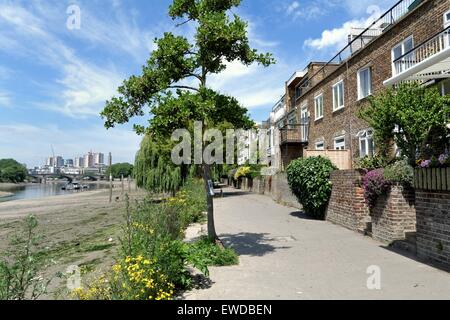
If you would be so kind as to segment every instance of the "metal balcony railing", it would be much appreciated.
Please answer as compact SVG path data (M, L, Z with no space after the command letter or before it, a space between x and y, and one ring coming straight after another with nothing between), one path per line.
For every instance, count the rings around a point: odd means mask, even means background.
M287 125L280 130L280 141L282 145L284 144L297 143L299 144L308 142L309 130L309 121L304 120L299 124L291 124Z
M389 27L397 22L412 10L425 0L402 0L399 1L379 18L375 21L367 28L362 31L359 35L353 36L349 39L349 43L321 68L309 78L310 83L315 83L314 79L319 76L326 77L328 72L332 72L333 69L326 68L331 65L341 64L341 63L366 46L380 35ZM307 83L304 88L307 90L302 90L302 94L305 94L311 86Z
M393 61L394 76L399 74L410 69L416 65L420 63L445 49L449 48L450 44L450 26L424 42L412 49Z

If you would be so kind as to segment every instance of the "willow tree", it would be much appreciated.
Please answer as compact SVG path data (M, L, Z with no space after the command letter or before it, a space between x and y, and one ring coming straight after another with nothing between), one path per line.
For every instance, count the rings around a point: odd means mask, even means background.
M144 108L148 106L152 115L148 127L135 126L138 133L151 132L153 135L168 138L175 129L192 128L194 121L201 121L204 128L212 128L227 123L238 129L252 126L246 109L240 106L236 99L212 90L209 86L210 76L225 71L227 63L239 62L247 66L256 63L267 66L275 62L270 53L261 54L250 47L247 30L248 24L238 16L232 13L232 9L240 5L241 0L174 0L169 8L169 15L177 26L191 24L195 32L192 39L169 32L164 33L163 37L155 40L156 47L139 76L133 76L126 80L118 90L119 95L108 101L101 115L105 120L105 127L110 128L130 121L132 117L145 115ZM209 191L211 170L210 165L203 162L201 166L207 195L208 213L208 235L213 240L217 239L214 223L213 198Z
M186 167L178 166L173 165L170 161L170 157L164 145L158 144L150 134L146 134L141 143L140 148L136 155L134 170L134 176L139 187L158 193L170 193L175 194L181 187L186 176Z

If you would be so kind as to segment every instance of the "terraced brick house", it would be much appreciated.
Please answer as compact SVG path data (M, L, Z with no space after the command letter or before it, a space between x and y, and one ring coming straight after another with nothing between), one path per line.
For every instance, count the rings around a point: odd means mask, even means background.
M287 107L286 104L286 98L284 95L273 107L269 118L263 127L267 130L268 134L268 147L267 151L268 165L276 171L281 167L281 151L279 147L280 143L280 131L285 125L285 119Z
M450 94L450 14L450 0L402 0L397 3L368 28L364 30L355 30L354 34L349 35L349 44L328 62L311 62L304 71L296 72L286 84L286 115L284 125L280 132L280 150L282 157L282 170L292 159L314 153L327 153L333 159L340 159L340 169L350 169L358 158L374 155L376 149L372 137L373 131L366 123L358 117L359 110L368 102L368 97L379 93L387 87L396 85L404 81L419 81L426 86L439 86L443 94Z

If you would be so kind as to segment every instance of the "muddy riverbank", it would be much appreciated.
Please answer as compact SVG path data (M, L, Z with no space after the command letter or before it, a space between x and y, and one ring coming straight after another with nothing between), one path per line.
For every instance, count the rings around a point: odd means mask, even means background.
M56 196L39 199L19 200L0 203L0 253L8 248L14 235L20 230L22 219L31 214L35 215L39 222L37 233L42 237L40 248L53 263L46 269L44 275L53 279L49 287L49 293L43 298L52 299L62 299L70 297L65 285L66 281L54 276L59 272L65 272L69 266L80 266L83 278L93 272L101 272L109 268L113 263L115 253L120 243L119 238L124 220L125 208L124 196L119 188L115 188L113 192L113 201L109 203L109 190L103 190L91 191L63 196ZM147 195L145 191L133 190L129 193L131 201L142 199Z

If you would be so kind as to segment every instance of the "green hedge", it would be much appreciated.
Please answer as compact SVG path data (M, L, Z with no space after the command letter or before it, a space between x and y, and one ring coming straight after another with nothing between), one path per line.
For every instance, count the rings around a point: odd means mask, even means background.
M326 208L330 198L332 189L332 184L330 180L331 172L338 170L329 159L321 157L312 157L310 158L301 158L293 161L287 168L287 176L289 185L291 190L303 207L306 213L316 218L323 219L325 215Z

